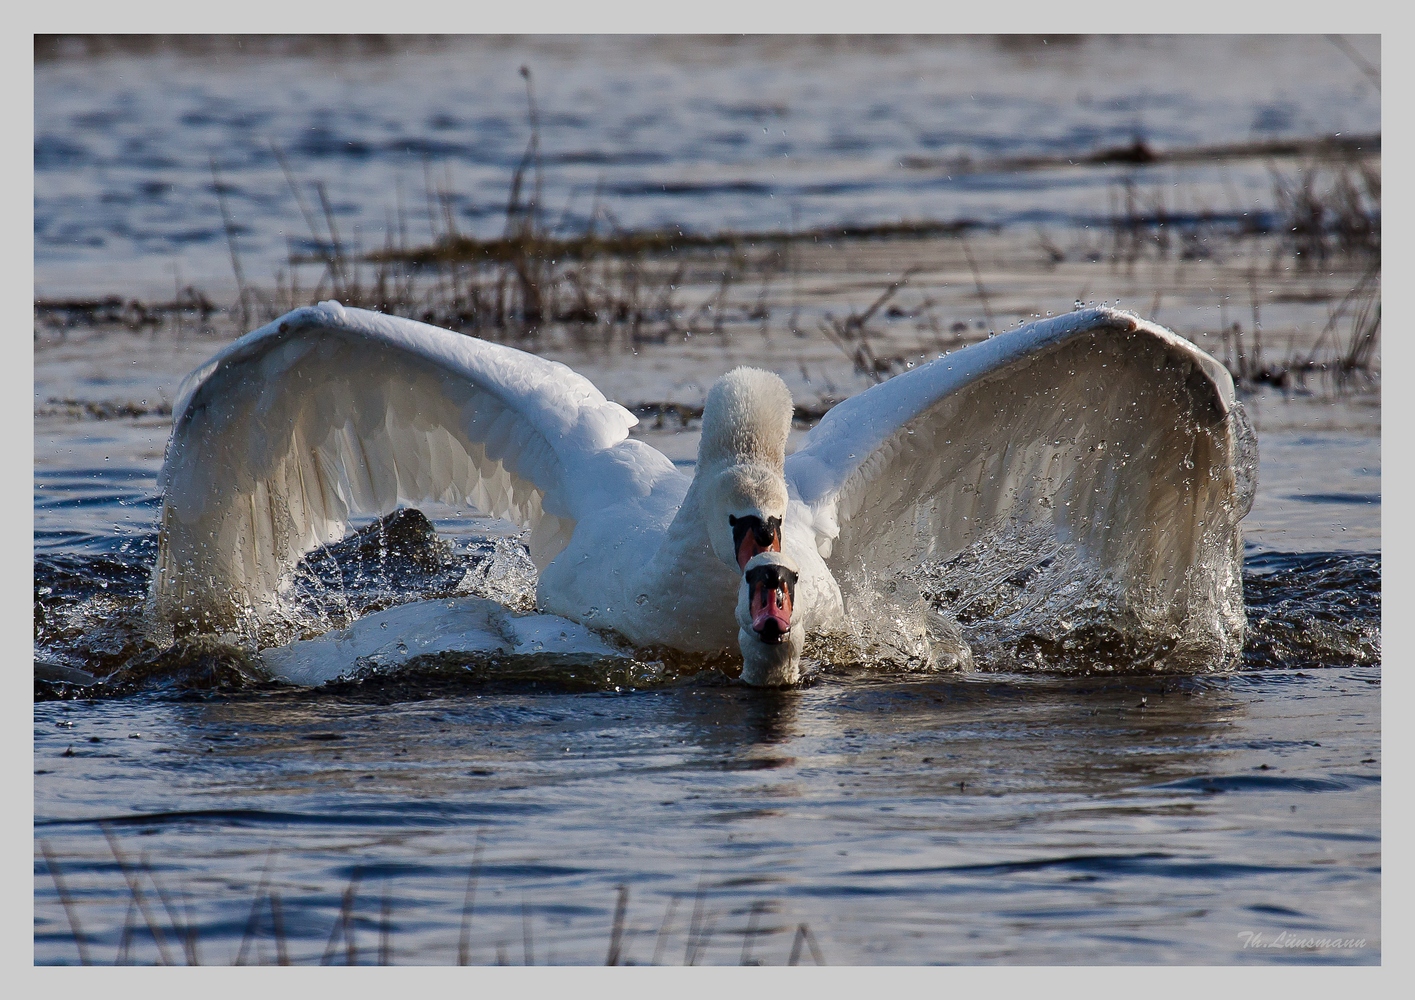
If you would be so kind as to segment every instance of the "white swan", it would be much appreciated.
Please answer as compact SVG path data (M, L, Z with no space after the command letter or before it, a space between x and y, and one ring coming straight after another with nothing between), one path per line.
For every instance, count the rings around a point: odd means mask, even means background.
M345 535L351 515L390 513L401 501L468 505L527 527L540 608L591 626L613 628L634 643L702 653L725 650L738 638L749 683L794 683L805 634L844 628L847 609L870 583L924 559L939 561L991 540L1042 528L1100 566L1148 621L1186 627L1197 614L1218 632L1242 630L1239 521L1252 503L1251 434L1225 368L1187 341L1127 313L1094 308L1031 324L915 368L834 407L788 460L784 452L793 409L787 386L771 373L739 368L716 382L706 400L697 466L691 477L628 432L637 419L568 367L513 349L411 321L327 303L291 313L229 345L182 383L160 481L163 499L151 605L161 620L219 632L274 615L282 581L302 554ZM757 620L752 607L788 588L789 606Z
M804 616L794 613L795 596L800 574L798 565L781 551L762 551L746 562L736 610L739 646L744 658L742 678L747 683L759 686L782 686L796 683L800 676L800 661L805 639Z

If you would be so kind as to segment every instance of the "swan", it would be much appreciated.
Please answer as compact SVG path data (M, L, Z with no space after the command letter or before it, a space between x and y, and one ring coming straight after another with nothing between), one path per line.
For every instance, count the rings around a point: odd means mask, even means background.
M356 514L388 514L400 504L433 501L469 506L528 528L538 609L598 629L613 629L632 643L703 654L739 648L748 684L796 683L806 637L850 629L848 612L879 579L1038 529L1093 561L1148 625L1232 636L1243 629L1240 520L1253 502L1253 434L1222 364L1170 331L1118 309L1085 309L1028 324L913 368L832 407L788 458L793 402L784 381L770 372L740 367L719 378L706 395L697 463L690 475L628 431L638 420L569 367L507 346L330 301L295 310L233 342L188 376L179 389L159 482L162 498L149 608L166 627L224 633L279 617L281 589L300 556L343 537Z
M739 648L744 660L741 677L746 683L756 686L786 686L799 682L800 662L805 640L805 628L802 616L794 614L795 592L800 574L799 567L790 556L776 550L765 550L754 555L745 563L736 610Z

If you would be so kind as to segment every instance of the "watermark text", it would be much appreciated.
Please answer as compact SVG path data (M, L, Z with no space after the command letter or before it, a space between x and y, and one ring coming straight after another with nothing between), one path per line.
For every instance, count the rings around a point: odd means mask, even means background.
M1365 949L1368 941L1364 938L1348 938L1303 936L1284 931L1272 936L1253 931L1245 931L1237 933L1244 949L1304 949L1309 950L1332 949Z

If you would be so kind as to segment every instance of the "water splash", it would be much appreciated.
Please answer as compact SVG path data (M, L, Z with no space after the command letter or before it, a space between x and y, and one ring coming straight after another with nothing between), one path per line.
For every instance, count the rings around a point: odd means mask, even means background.
M1203 556L1192 569L1182 594L1187 613L1176 618L1169 606L1090 559L1078 545L1060 540L1053 533L1034 526L1026 530L993 533L946 562L924 567L918 574L921 590L939 612L956 620L978 666L987 669L1128 672L1166 669L1207 671L1234 666L1242 648L1245 629L1238 561L1230 556L1222 539L1207 540Z
M526 547L519 539L498 536L468 544L468 550L474 560L456 587L456 592L486 598L516 611L533 611L536 605L537 572Z
M942 561L911 558L923 595L939 611L957 621L978 665L989 669L1086 671L1215 670L1236 665L1244 644L1243 561L1239 523L1252 507L1257 481L1257 440L1244 408L1236 403L1215 429L1189 428L1194 445L1168 453L1185 473L1170 486L1184 502L1193 497L1198 505L1168 524L1146 508L1129 510L1131 532L1097 531L1135 498L1119 493L1084 517L1060 511L1060 496L1038 495L1032 503L1014 503L1005 518ZM1193 472L1198 444L1211 444L1206 475ZM1170 545L1168 560L1157 564L1148 555Z
M842 579L842 592L846 597L846 629L809 638L803 656L822 665L858 664L880 669L907 671L964 670L972 668L973 656L956 617L947 609L930 600L917 580L904 573L880 577L863 561Z
M111 696L151 690L185 696L200 692L260 689L270 683L274 649L321 637L332 649L341 630L368 632L366 655L348 656L318 679L331 691L397 698L510 686L538 690L631 690L683 683L727 683L740 667L735 656L693 657L659 649L642 650L571 623L575 636L552 616L529 613L535 581L523 549L514 538L486 539L460 550L431 533L391 531L371 525L304 566L322 577L287 590L287 610L301 607L299 631L261 648L229 636L159 637L148 628L144 607L155 537L144 537L127 550L95 555L41 553L34 562L36 698ZM1222 640L1218 648L1147 620L1132 607L1118 582L1097 573L1074 547L1037 533L1029 538L990 539L945 562L890 580L851 579L850 631L810 638L805 653L807 669L828 674L856 668L870 672L966 669L1080 672L1302 668L1380 663L1381 566L1379 554L1248 552L1239 595L1246 598L1247 628L1235 637L1218 614L1185 623L1194 634ZM398 629L397 618L428 602L477 605L490 643L436 648L432 628ZM418 522L405 513L404 528Z
M1248 555L1244 582L1250 629L1243 653L1243 666L1257 669L1296 663L1317 666L1375 665L1381 663L1381 559L1379 554L1335 552L1293 554L1257 551Z

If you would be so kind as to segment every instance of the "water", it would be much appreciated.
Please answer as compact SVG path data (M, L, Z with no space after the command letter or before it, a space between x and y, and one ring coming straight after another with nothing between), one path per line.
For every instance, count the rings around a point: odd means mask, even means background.
M324 959L349 885L356 962L378 962L385 938L395 963L452 963L459 957L468 874L478 872L467 946L470 962L604 962L620 886L628 886L620 959L640 963L787 962L803 923L825 962L1372 962L1380 960L1380 668L1379 445L1356 417L1341 436L1281 429L1281 400L1249 401L1274 430L1261 434L1260 495L1249 521L1245 585L1250 631L1239 670L1197 674L1023 672L983 660L974 674L919 675L829 668L797 692L745 691L714 668L631 671L604 662L547 670L524 658L366 678L313 692L272 688L230 647L180 648L163 659L143 636L140 612L154 550L155 482L166 418L36 418L36 660L102 673L138 656L126 697L35 702L35 837L53 853L93 961L160 961L104 833L106 828L154 911L172 962L187 959L155 888L161 886L204 963L244 962ZM413 531L384 558L360 563L349 546L309 595L330 625L418 593L450 595L496 549L485 522L448 510L424 548ZM76 941L37 845L35 959L42 963L78 961ZM1366 940L1362 948L1243 948L1247 933ZM279 944L267 901L248 932L252 900L275 892L281 912ZM1350 546L1332 548L1322 525L1344 523ZM122 332L109 336L166 352L171 345ZM348 961L345 939L336 934L331 961ZM804 938L796 959L814 960Z
M1380 93L1338 46L1319 36L1197 36L1000 41L942 37L853 39L607 38L453 39L376 54L316 46L308 53L160 50L142 56L41 61L35 71L35 284L41 296L108 293L168 296L176 283L229 287L231 266L210 163L217 163L248 279L268 284L291 246L308 251L311 238L273 150L282 150L313 214L323 215L312 184L323 181L343 241L376 250L399 225L418 243L449 211L459 231L495 237L504 224L510 177L530 139L522 64L532 69L540 120L548 224L579 232L598 209L624 228L682 227L689 232L784 230L911 220L958 220L1017 227L1072 226L1111 215L1124 176L1173 213L1264 214L1274 210L1271 159L1080 168L1067 163L1141 138L1160 151L1380 131ZM1051 157L1051 167L1017 172L998 165L1029 157ZM1366 61L1380 63L1377 38L1352 40Z
M489 656L466 669L427 658L412 673L375 670L313 692L270 684L246 651L210 642L167 648L147 635L140 610L155 552L156 483L177 382L232 334L81 328L35 342L34 956L37 964L187 962L602 963L642 963L1379 963L1381 959L1381 462L1378 394L1265 393L1245 398L1260 439L1259 492L1245 525L1247 637L1240 663L1158 673L1121 651L1031 666L982 654L973 673L905 673L825 665L804 688L777 693L743 689L725 664ZM375 242L400 181L410 206L421 205L422 151L454 173L459 224L487 235L526 136L519 64L533 66L556 207L578 186L584 213L600 178L626 224L782 226L969 214L1025 229L1034 216L1065 226L1104 206L1106 173L973 174L966 181L895 165L901 156L1062 154L1130 140L1138 124L1156 145L1379 129L1379 97L1335 47L1317 38L1079 42L1061 48L886 40L844 49L790 40L726 42L542 39L365 55L207 59L178 54L39 64L36 73L36 294L154 294L229 268L207 161L217 151L249 265L273 266L300 216L263 141L274 136L303 180L326 179L339 216ZM297 593L318 631L400 607L413 596L465 601L485 594L526 610L509 532L466 511L430 507L436 538L410 522L390 545L345 543L335 564L312 561ZM790 370L813 342L738 336L732 345L666 344L637 356L587 352L563 357L621 401L684 398L739 361ZM695 452L696 432L642 427L643 437L686 466ZM124 666L125 687L115 697L87 698L74 682ZM1282 313L1263 313L1276 338Z
M456 959L465 889L479 834L485 847L471 929L473 962L494 963L499 946L524 962L523 906L538 962L603 962L619 884L629 885L629 960L651 961L667 909L678 899L659 960L682 963L695 906L715 931L702 946L702 963L739 962L753 905L766 905L752 952L772 964L785 962L796 926L807 922L831 964L1023 961L1041 963L1339 961L1379 960L1379 668L1309 666L1254 670L1224 679L1067 680L986 674L963 678L838 678L786 695L690 684L639 694L513 692L385 703L378 697L275 696L161 703L142 699L36 705L36 834L58 857L95 957L109 962L119 948L128 895L97 827L105 818L134 866L145 855L158 882L187 899L205 963L232 961L265 867L281 900L292 961L321 958L350 878L362 872L354 913L363 961L372 961L383 898L388 897L396 961L449 964ZM36 961L74 962L77 950L43 865L36 863ZM1283 952L1244 951L1241 931L1366 938L1365 949ZM264 914L259 951L273 961L270 919ZM154 961L154 946L137 934L135 960Z

